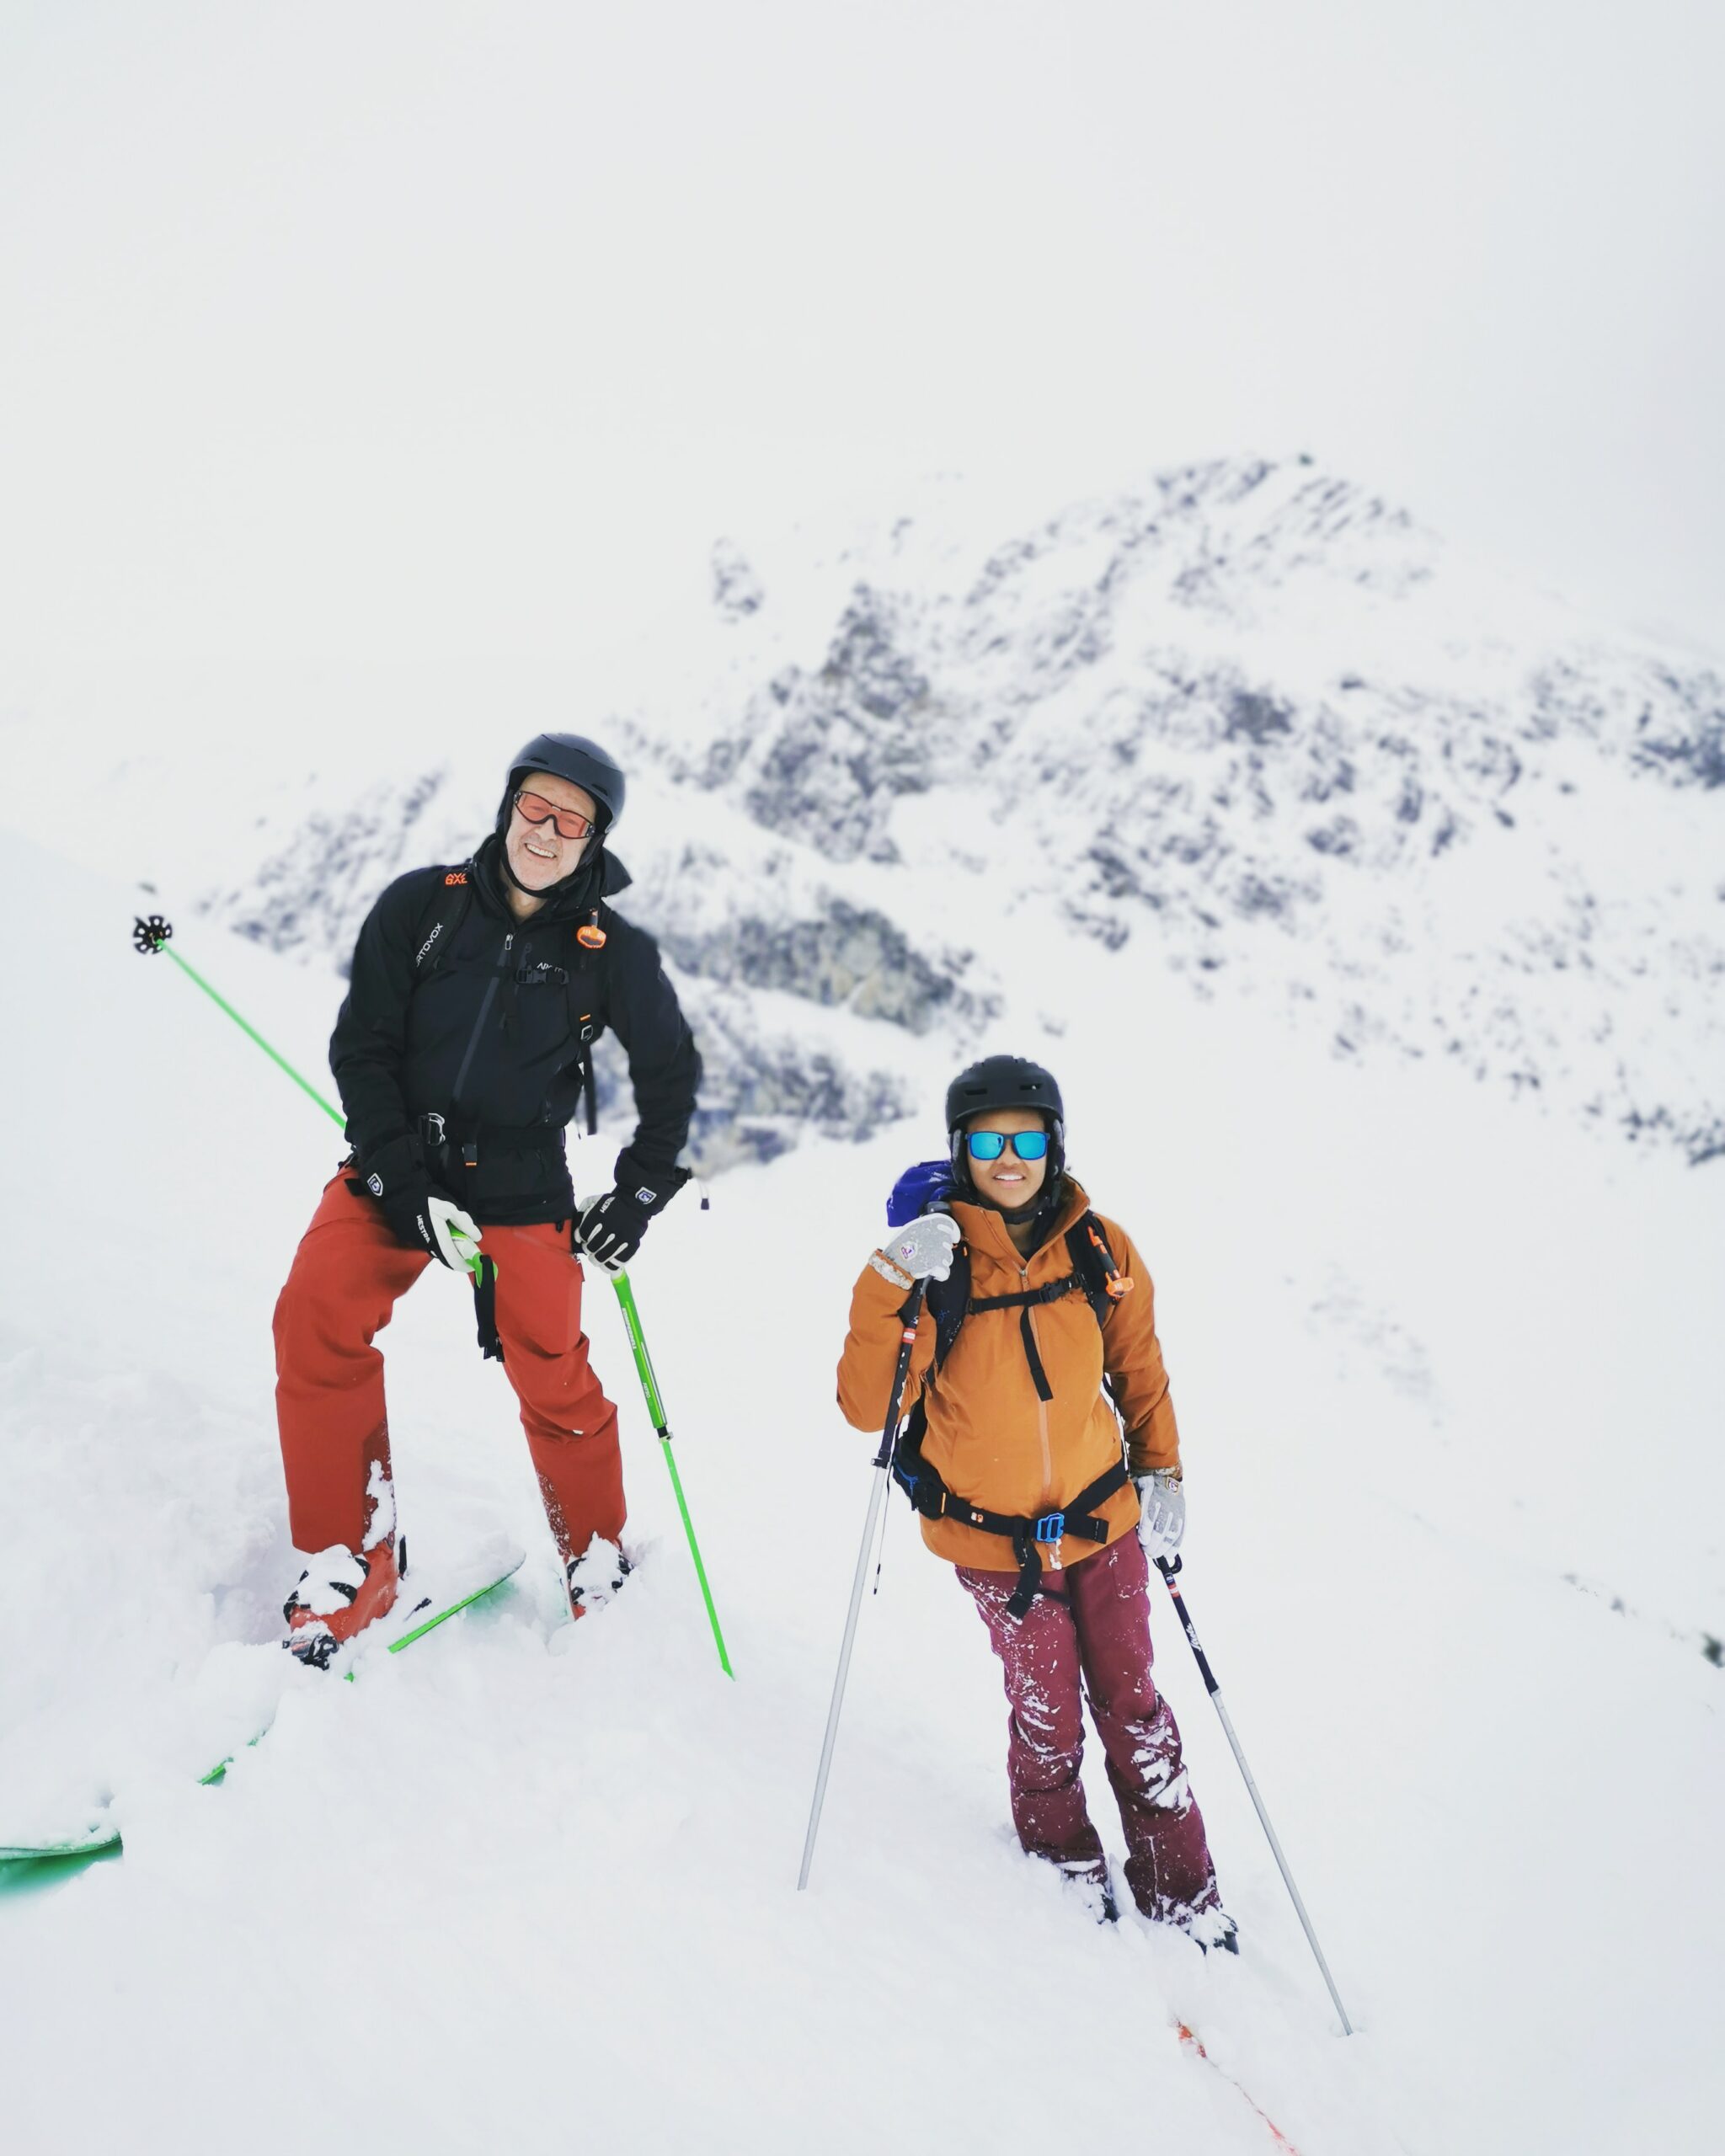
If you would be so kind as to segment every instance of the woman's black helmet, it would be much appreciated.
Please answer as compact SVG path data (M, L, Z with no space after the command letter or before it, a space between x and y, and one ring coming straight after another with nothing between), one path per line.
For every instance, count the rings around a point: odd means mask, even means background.
M508 826L514 796L526 775L537 771L555 775L581 788L592 797L599 809L599 836L606 838L622 814L625 795L625 776L612 758L592 739L570 733L543 733L527 742L513 760L499 819L499 833Z
M1064 1166L1064 1106L1057 1082L1044 1067L1022 1057L1002 1054L986 1057L968 1067L952 1081L946 1096L946 1114L951 1155L961 1181L969 1181L963 1141L964 1125L974 1116L999 1107L1023 1107L1040 1112L1047 1124L1050 1137L1049 1187L1051 1191Z
M1022 1057L1001 1054L985 1058L968 1067L952 1081L946 1096L946 1117L949 1134L975 1114L1001 1107L1023 1107L1039 1110L1052 1119L1055 1127L1063 1126L1064 1109L1058 1084L1047 1069Z

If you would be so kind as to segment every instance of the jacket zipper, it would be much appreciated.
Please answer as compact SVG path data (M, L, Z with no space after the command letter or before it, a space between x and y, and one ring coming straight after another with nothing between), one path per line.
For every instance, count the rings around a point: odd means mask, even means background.
M510 931L505 936L498 965L488 985L478 1014L466 1048L452 1091L451 1107L459 1106L471 1065L484 1025L494 1000L515 942L515 931Z

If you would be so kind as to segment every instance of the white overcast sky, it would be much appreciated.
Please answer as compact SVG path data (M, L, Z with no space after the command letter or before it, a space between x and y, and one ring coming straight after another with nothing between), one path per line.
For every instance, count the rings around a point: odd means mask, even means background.
M1725 422L1721 346L1725 7L1713 0L277 0L0 1L0 668L196 658L357 661L552 652L646 590L680 592L714 535L939 469L1026 479L1058 499L1193 455L1300 450L1407 504L1423 520L1618 620L1660 623L1725 648Z

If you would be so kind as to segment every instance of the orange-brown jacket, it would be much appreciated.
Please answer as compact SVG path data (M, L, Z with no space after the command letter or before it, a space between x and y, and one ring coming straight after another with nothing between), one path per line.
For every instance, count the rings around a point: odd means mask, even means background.
M903 1405L906 1412L921 1393L927 1422L921 1452L951 1490L986 1510L1027 1517L1060 1508L1119 1460L1123 1423L1132 1474L1179 1465L1178 1434L1154 1318L1152 1283L1131 1241L1117 1224L1097 1214L1119 1273L1132 1284L1100 1324L1084 1294L1076 1291L1027 1313L1054 1397L1039 1399L1023 1343L1018 1310L979 1311L966 1317L941 1369L934 1372L935 1319L924 1310L913 1349ZM886 1414L903 1331L900 1315L907 1294L868 1264L857 1278L838 1377L838 1404L852 1426L878 1433ZM1065 1198L1048 1237L1028 1259L1019 1257L998 1211L957 1199L950 1206L968 1249L973 1298L1019 1293L1057 1281L1073 1269L1065 1236L1089 1208L1084 1191L1068 1177ZM923 1539L937 1555L979 1570L1017 1571L1007 1540L951 1518L922 1519ZM1129 1484L1100 1505L1111 1542L1136 1528L1139 1500ZM1068 1535L1042 1553L1048 1565L1069 1566L1106 1546ZM1101 1390L1106 1374L1119 1414Z

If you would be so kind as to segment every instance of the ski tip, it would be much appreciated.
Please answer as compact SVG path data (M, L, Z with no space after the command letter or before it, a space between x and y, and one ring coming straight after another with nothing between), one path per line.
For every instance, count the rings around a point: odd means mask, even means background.
M94 1831L86 1838L50 1844L0 1844L0 1865L21 1865L98 1856L120 1847L121 1837L117 1828Z

